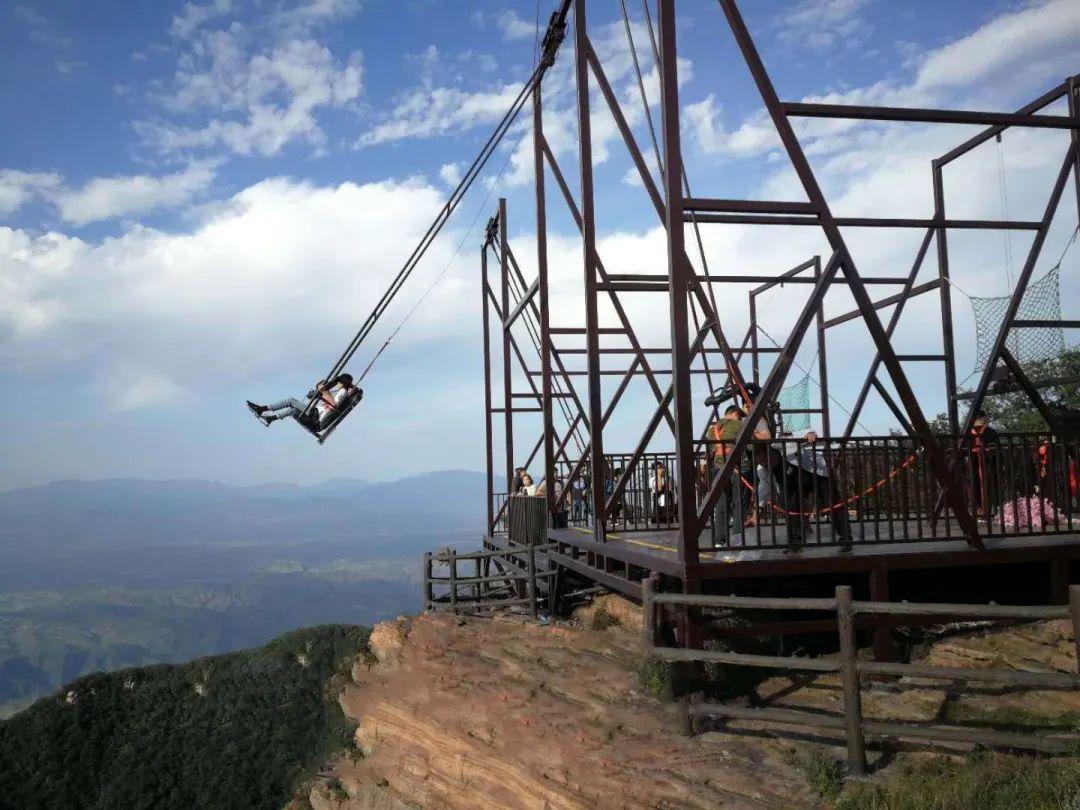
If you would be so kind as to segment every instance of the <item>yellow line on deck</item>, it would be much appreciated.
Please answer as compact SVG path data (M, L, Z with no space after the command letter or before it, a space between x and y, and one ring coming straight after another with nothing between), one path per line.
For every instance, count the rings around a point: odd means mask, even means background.
M676 549L670 546L666 546L633 539L613 533L605 533L606 538L614 540L620 540L624 542L644 547L668 552L672 553L676 553ZM569 527L570 529L584 533L592 534L591 530L579 527ZM700 555L705 557L705 554Z

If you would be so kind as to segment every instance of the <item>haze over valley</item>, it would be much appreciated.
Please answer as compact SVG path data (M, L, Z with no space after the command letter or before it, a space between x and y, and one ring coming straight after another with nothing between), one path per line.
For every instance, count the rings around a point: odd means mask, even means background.
M240 488L200 480L152 481L133 479L58 483L0 493L0 716L7 716L87 672L174 661L260 645L288 630L326 623L372 624L418 608L420 552L453 543L473 541L482 523L483 475L472 472L446 470L379 484L345 478L311 486L276 484Z

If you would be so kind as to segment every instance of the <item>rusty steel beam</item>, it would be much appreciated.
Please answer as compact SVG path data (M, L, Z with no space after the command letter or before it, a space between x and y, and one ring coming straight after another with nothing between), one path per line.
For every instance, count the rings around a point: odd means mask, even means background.
M1067 129L1076 129L1080 123L1068 116L1020 114L993 112L915 108L787 102L781 102L780 108L785 115L818 118L836 118L854 120L867 120L921 123L941 123Z
M539 293L539 316L541 360L542 422L544 451L545 489L550 515L553 519L557 513L558 505L555 500L555 465L552 363L552 342L550 326L545 181L543 157L541 144L543 136L541 83L537 83L532 94L533 130L532 137L536 219L536 230L538 275L535 288ZM573 424L566 435L573 432Z
M920 229L937 225L949 229L988 230L1037 230L1039 225L1038 221L1012 220L951 219L940 223L932 219L920 218L841 217L833 217L835 224L841 227L896 228ZM821 221L816 217L782 216L773 216L750 214L706 214L696 214L696 220L701 223L755 225L808 226L821 226Z
M978 146L1003 132L1007 127L1000 125L995 125L962 143L934 161L935 165L944 166ZM1038 99L1019 109L1016 114L1023 115L1030 115L1037 112L1065 95L1067 88L1067 83L1061 83Z
M921 406L893 349L839 228L826 199L779 99L734 0L719 0L721 6L791 163L809 200L817 206L822 229L833 250L839 254L837 263L850 283L849 288L864 316L869 331L913 426L922 441L931 467L946 493L956 519L971 543L982 546L978 526L968 510L951 465L946 461L923 413Z
M487 524L487 533L493 533L495 524L495 520L493 499L494 495L494 452L492 418L492 381L490 351L490 335L488 299L490 288L488 282L487 243L485 243L481 251L482 335L484 383L486 470L486 480L487 502L486 506Z

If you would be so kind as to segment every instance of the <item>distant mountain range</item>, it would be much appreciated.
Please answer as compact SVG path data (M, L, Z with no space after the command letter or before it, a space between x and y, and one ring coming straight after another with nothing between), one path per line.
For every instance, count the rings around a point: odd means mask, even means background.
M362 528L368 538L379 532L459 527L473 520L479 535L484 511L484 474L472 471L450 470L420 474L391 482L374 483L358 479L335 479L316 485L272 484L239 487L203 480L172 480L112 479L88 482L62 481L36 487L0 492L0 549L13 541L22 546L122 546L175 545L258 542L265 543L341 539Z

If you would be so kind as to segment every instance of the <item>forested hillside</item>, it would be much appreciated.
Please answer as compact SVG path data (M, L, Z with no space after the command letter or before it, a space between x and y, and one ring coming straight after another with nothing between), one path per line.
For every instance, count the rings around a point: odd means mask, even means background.
M347 746L352 732L336 701L339 686L357 655L366 650L368 629L349 625L327 625L289 633L258 649L199 659L182 665L160 665L86 676L0 724L0 808L26 810L33 808L276 808L286 804L298 783L324 760L329 751Z

